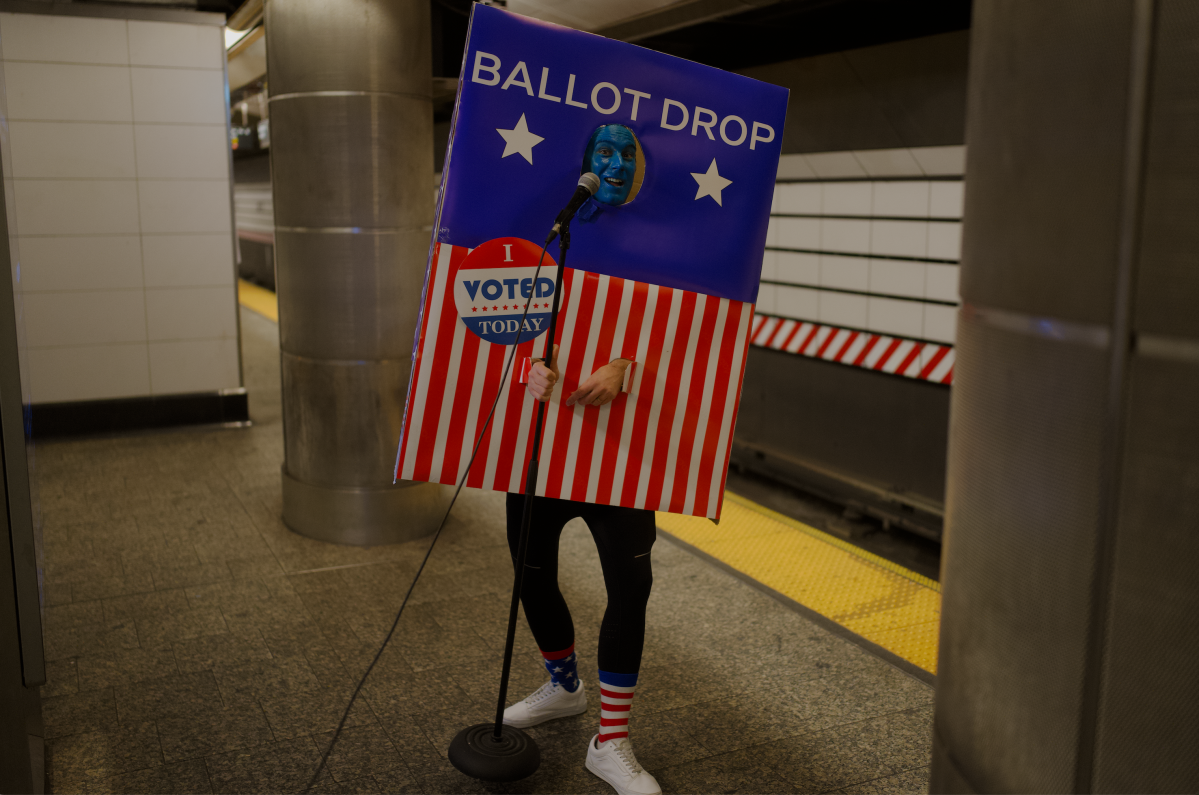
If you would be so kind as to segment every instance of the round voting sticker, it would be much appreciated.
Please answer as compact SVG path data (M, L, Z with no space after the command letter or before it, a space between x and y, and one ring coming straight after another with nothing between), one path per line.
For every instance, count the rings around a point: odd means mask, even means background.
M454 298L459 314L467 328L487 342L503 345L526 342L543 334L548 328L555 286L556 263L548 253L544 256L539 277L533 282L542 247L520 238L499 238L484 243L472 250L454 276ZM529 307L522 326L521 319L527 302Z

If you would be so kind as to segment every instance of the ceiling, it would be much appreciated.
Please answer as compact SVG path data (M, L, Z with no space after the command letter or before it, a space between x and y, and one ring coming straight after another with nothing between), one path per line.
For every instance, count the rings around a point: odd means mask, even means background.
M582 30L593 31L620 23L633 18L644 16L670 6L692 5L692 0L605 0L601 2L594 0L508 0L507 8L513 12Z
M614 38L725 69L737 69L965 29L970 27L971 0L603 0L493 0L493 4L503 6L517 13ZM439 76L456 77L460 65L471 0L433 0L435 44L442 52L434 57Z
M635 41L700 23L773 5L781 0L457 0L456 0L431 0L435 50L441 42L446 61L441 64L435 52L435 72L443 76L456 75L465 37L466 24L472 4L477 1L501 7L526 16L626 41Z
M664 31L642 33L631 40L642 46L724 69L735 70L968 29L971 22L972 0L782 0L738 13L722 15ZM627 40L631 22L596 32Z
M525 15L621 40L719 68L736 70L966 29L971 25L971 0L602 0L491 0L494 4ZM474 0L429 0L432 16L433 77L445 81L457 79L462 61L469 17ZM233 7L238 0L223 0Z

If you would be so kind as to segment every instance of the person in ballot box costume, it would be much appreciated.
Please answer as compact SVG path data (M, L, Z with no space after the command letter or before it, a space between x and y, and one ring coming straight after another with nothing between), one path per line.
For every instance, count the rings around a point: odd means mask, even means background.
M558 546L565 523L582 517L593 535L599 554L609 603L600 628L598 658L601 711L599 731L588 744L586 767L614 787L620 795L652 795L661 791L655 778L637 763L629 738L629 720L644 644L646 607L652 586L651 551L657 534L653 511L535 496L521 597L526 617L543 656L551 680L527 698L505 709L504 722L520 729L588 710L587 686L579 679L572 617L558 586ZM628 202L636 170L637 142L631 131L621 124L603 125L590 137L582 167L600 176L601 184L591 201L614 206ZM565 405L605 406L620 394L630 359L618 358L598 368L565 400ZM556 363L552 369L538 359L530 371L527 388L532 399L549 401L559 376ZM525 495L507 494L507 535L512 557L516 558ZM579 211L580 218L594 217L598 204Z

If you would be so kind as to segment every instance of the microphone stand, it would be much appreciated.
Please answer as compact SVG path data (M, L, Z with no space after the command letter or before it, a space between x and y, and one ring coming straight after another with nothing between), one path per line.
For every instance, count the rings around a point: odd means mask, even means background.
M547 402L538 402L531 456L527 468L521 526L515 561L514 580L495 720L493 724L477 724L460 731L451 743L448 754L450 762L463 773L487 781L515 781L533 774L540 765L540 753L535 741L521 730L502 723L509 681L519 607L533 511L533 502L538 479L539 459ZM552 370L554 359L553 347L562 290L562 282L570 237L569 220L556 225L559 238L559 251L552 308L545 346L544 360ZM552 241L555 232L551 232L547 244Z

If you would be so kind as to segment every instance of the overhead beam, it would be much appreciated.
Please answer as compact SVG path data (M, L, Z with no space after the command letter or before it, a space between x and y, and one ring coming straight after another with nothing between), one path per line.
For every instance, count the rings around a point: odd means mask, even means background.
M247 0L228 18L227 27L232 30L241 31L248 30L260 23L264 16L263 0Z
M631 42L667 33L694 25L777 4L780 0L691 0L657 10L598 29L592 32L614 39Z

